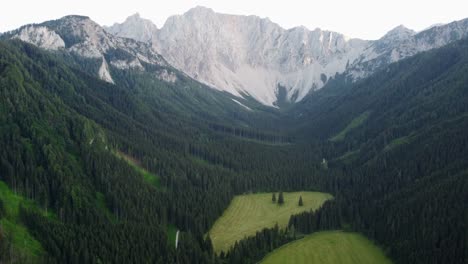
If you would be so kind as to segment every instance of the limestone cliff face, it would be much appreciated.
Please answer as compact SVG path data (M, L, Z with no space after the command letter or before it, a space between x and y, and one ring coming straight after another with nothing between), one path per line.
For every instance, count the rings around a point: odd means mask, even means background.
M87 17L79 16L68 16L57 20L49 21L36 25L27 25L13 32L11 37L20 39L45 49L52 50L61 50L75 54L86 58L97 59L102 61L99 69L96 73L99 78L110 83L114 82L110 73L109 67L112 66L121 69L130 69L145 70L141 63L145 63L162 66L168 66L167 62L147 43L136 41L132 39L118 37L105 31L102 27Z
M287 88L287 99L293 102L301 100L310 90L322 88L328 77L344 71L348 62L354 60L366 46L366 41L355 39L350 40L341 34L318 29L311 31L303 27L286 30L269 20L253 16L240 16L219 14L207 8L197 7L180 16L170 17L162 28L151 37L144 35L134 38L141 41L149 38L155 50L161 54L174 66L180 69L192 77L215 88L227 91L235 95L248 95L267 105L273 105L277 100L279 86ZM133 32L141 31L141 28L148 28L147 21L140 18L141 23L136 23L134 15L122 24L115 24L105 30L120 36L131 36Z
M368 46L356 61L348 68L349 75L355 78L360 78L365 77L371 74L380 67L427 50L441 47L455 41L468 37L468 18L460 21L456 21L448 24L434 26L420 32L415 32L402 26L399 26L389 32L379 40L370 42Z
M357 79L368 76L381 66L421 52L444 45L467 36L468 26L466 20L438 26L417 33L402 26L397 27L379 40L371 41L349 38L339 33L317 29L311 30L301 27L286 30L269 20L253 16L244 16L220 14L203 7L196 7L181 15L170 17L161 29L136 15L129 17L124 23L105 28L108 32L124 37L128 37L147 42L171 64L196 79L218 89L242 96L250 96L267 105L274 105L278 98L278 86L284 87L287 93L286 98L291 102L299 101L312 90L320 89L327 81L337 73L348 73L352 78Z

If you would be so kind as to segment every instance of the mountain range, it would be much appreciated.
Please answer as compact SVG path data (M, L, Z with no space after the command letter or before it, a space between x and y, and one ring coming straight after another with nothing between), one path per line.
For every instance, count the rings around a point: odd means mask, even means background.
M221 14L204 7L196 7L181 15L169 17L161 30L149 20L142 18L137 14L130 16L122 23L106 27L102 27L86 17L70 16L61 19L23 27L8 35L44 48L54 50L65 50L87 58L101 59L101 64L97 73L100 78L112 84L113 80L109 70L110 66L122 69L144 70L143 64L170 66L215 89L228 92L237 97L247 99L251 98L265 105L277 107L301 101L308 94L321 88L338 74L342 74L355 81L368 76L384 66L424 51L439 47L468 36L468 19L431 27L421 32L416 32L401 26L396 27L381 38L373 41L349 38L339 33L319 29L311 30L304 27L285 29L266 18ZM154 73L162 79L173 83L177 78L174 72L165 68ZM106 58L106 54L113 54L112 58Z
M350 38L339 33L318 29L310 30L304 27L297 27L286 30L268 19L254 16L246 16L219 14L208 8L196 7L183 14L170 17L161 29L137 14L129 17L125 22L104 28L109 32L118 36L134 39L148 43L171 64L194 78L216 89L227 91L237 96L250 97L266 105L273 106L278 105L280 99L292 103L300 101L310 92L322 88L330 78L343 73L355 80L368 76L380 67L427 50L443 46L468 35L468 20L457 21L446 25L438 25L421 32L416 32L401 26L396 27L380 39L373 41Z

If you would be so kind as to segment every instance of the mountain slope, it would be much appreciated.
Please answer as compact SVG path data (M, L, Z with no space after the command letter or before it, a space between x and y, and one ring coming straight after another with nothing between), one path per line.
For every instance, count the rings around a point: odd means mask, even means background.
M144 70L143 63L161 66L168 66L162 57L152 50L149 45L129 39L117 38L106 32L98 25L87 17L79 16L68 16L58 20L45 22L40 24L23 26L19 29L10 33L2 37L16 38L33 44L39 47L51 50L64 50L82 57L96 60L99 64L99 68L95 70L100 79L104 80L110 83L114 82L110 73L110 65L120 69L131 69ZM160 78L164 78L162 71L156 73L160 75ZM167 75L175 74L166 72ZM173 81L173 79L168 79L168 81Z
M444 25L437 25L417 33L403 26L399 26L388 32L385 36L378 40L371 43L366 49L359 59L354 62L346 72L355 79L359 79L368 76L373 73L381 67L400 60L431 49L438 48L458 40L468 37L468 19L457 21Z
M133 91L154 108L163 109L169 113L190 116L201 116L214 122L231 120L240 125L247 127L257 122L251 122L250 117L266 114L272 117L271 110L266 109L257 103L232 96L226 93L216 91L195 81L170 65L146 43L140 42L127 38L120 38L108 33L101 27L87 17L79 16L67 16L57 20L44 22L40 24L26 25L1 37L4 39L19 39L63 56L68 61L87 73L109 83L121 86Z
M441 114L451 108L450 114L463 113L466 109L462 107L464 98L463 91L465 81L461 73L465 66L465 54L461 51L466 39L454 45L431 52L426 52L419 56L398 62L386 67L370 77L354 83L349 81L342 75L330 82L325 89L309 96L294 109L290 113L291 119L293 119L316 137L331 138L345 128L355 118L365 113L370 113L370 117L366 122L375 121L374 125L382 121L379 126L383 128L387 126L399 124L403 125L417 122L422 124L449 119L448 114ZM405 110L413 108L434 112L432 113L424 112L417 114ZM448 77L457 78L449 81L455 83L459 86L444 86ZM390 120L389 115L396 118L396 114L405 119ZM424 103L427 108L420 108ZM362 134L361 139L366 137Z
M167 263L184 263L195 260L201 264L216 260L205 248L203 235L227 206L234 195L254 189L299 188L302 184L319 185L318 155L298 155L308 148L276 143L281 141L277 134L259 129L260 124L272 122L273 113L257 115L232 101L232 97L204 87L189 78L170 84L141 71L113 70L115 85L102 81L83 69L86 61L66 52L48 52L18 40L0 41L1 112L2 124L0 160L0 179L19 194L36 201L39 209L53 211L57 219L49 219L36 211L26 208L20 214L20 221L45 250L47 263L75 263L107 261L117 263L160 261ZM146 181L140 169L136 169L119 157L118 152L130 157L140 166L158 177L160 184L156 186ZM166 237L167 226L174 226L181 231L177 255ZM312 171L317 171L313 177L304 177ZM131 241L132 247L125 246L126 241ZM298 167L292 164L307 164Z
M442 48L420 54L390 65L366 79L354 83L347 83L343 79L330 82L325 88L303 100L297 107L294 117L298 123L303 124L298 133L309 139L327 141L324 152L330 169L338 173L330 178L330 187L344 195L337 205L342 220L388 248L391 258L398 263L463 263L467 257L466 253L468 237L466 233L467 216L466 199L468 195L467 169L468 153L468 139L466 131L468 126L468 78L465 73L468 69L468 40L464 39Z
M140 240L132 239L133 234L149 233L155 237L147 243L152 243L154 252L161 257L172 253L156 249L165 244L163 228L158 224L152 227L141 224L114 226L110 220L96 205L96 194L103 192L106 198L105 207L110 206L110 193L99 187L99 180L93 177L105 168L90 163L88 159L111 159L114 167L105 169L108 183L116 183L115 179L126 179L128 188L135 184L142 194L149 191L134 172L116 159L106 150L108 143L105 133L93 122L77 113L63 102L57 94L73 94L73 87L70 83L76 82L71 71L59 62L18 41L11 43L1 42L0 65L1 110L0 117L2 121L0 141L1 148L0 159L0 180L5 181L14 192L37 202L39 207L57 216L52 218L46 217L29 206L21 204L19 210L19 222L28 227L28 231L37 239L48 254L44 258L44 263L56 263L99 262L95 254L101 258L112 252L112 246L103 247L107 237L119 234L127 236L134 241L135 258L140 254L146 258L152 258L144 250L144 236ZM10 251L9 255L0 255L2 261L15 263ZM48 66L55 67L60 71L44 71ZM85 228L92 222L95 228ZM114 240L114 249L120 242ZM92 248L98 252L90 253ZM119 200L114 198L113 204ZM9 242L1 240L1 244ZM25 55L33 56L34 60ZM96 249L100 243L101 249Z

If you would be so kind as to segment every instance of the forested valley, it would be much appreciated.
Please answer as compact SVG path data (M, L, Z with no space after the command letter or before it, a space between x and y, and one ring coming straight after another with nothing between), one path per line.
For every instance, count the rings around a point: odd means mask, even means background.
M207 88L180 73L178 81L172 84L154 78L151 73L111 68L116 84L105 83L93 76L90 69L99 68L99 62L59 52L47 52L17 40L0 40L0 181L4 184L0 198L0 262L11 263L255 263L277 247L315 231L340 229L361 232L381 247L395 263L468 263L468 84L468 40L462 41L394 63L368 78L352 83L346 75L338 75L323 88L286 110L273 109L246 101L247 109L234 102L232 96ZM287 229L266 229L237 243L230 251L216 255L207 232L235 195L255 192L298 191L302 190L329 192L335 197L316 211L292 216ZM172 225L181 231L177 249L167 233ZM151 182L129 159L156 178ZM20 233L32 243L24 245L14 239Z

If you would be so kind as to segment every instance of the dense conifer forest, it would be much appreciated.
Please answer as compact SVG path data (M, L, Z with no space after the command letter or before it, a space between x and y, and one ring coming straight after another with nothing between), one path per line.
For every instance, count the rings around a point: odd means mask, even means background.
M255 263L277 247L315 231L340 229L361 232L380 246L395 263L466 263L468 258L468 57L468 40L463 40L437 50L420 54L388 66L367 79L352 83L345 75L336 77L324 88L284 111L251 104L252 110L248 110L233 102L230 95L212 90L182 75L176 83L170 84L153 77L150 72L125 71L111 68L116 85L98 80L89 69L99 66L97 61L79 59L60 52L47 52L19 41L0 40L0 181L5 182L10 191L24 199L15 211L0 195L0 262L13 263ZM319 191L332 193L335 198L317 211L292 216L287 229L272 228L259 231L256 235L238 242L230 251L215 255L207 232L235 195L253 192L275 192L279 191ZM25 227L28 235L41 245L34 253L23 251L13 238L15 231L15 227ZM129 157L158 179L158 184L149 183L122 155ZM181 231L177 248L168 236L169 225Z

